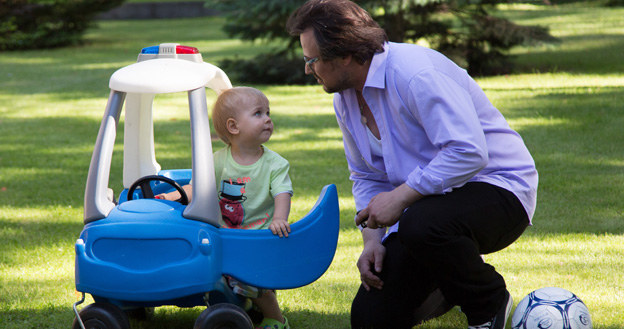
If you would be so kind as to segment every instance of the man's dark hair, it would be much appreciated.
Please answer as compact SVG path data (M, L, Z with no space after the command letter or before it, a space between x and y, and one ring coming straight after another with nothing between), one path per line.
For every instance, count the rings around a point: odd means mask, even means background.
M291 14L287 22L287 31L294 36L298 36L308 28L312 28L320 51L320 57L324 60L330 60L336 58L342 58L351 55L360 65L372 58L375 53L383 52L383 45L388 39L385 32L371 17L368 12L349 0L309 0Z

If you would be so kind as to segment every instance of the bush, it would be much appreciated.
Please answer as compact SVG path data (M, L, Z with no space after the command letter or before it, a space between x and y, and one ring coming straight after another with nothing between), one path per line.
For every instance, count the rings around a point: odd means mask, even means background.
M303 0L205 0L207 6L220 12L227 18L223 30L230 36L249 41L261 40L263 41L286 40L284 48L260 54L251 59L241 59L237 58L224 60L219 63L220 67L227 72L231 79L242 83L277 84L310 84L316 82L313 78L305 75L303 59L295 54L299 46L299 38L290 36L286 31L285 24L292 11L293 11L306 1Z
M400 42L419 40L426 40L432 48L442 52L474 76L505 74L511 72L513 65L508 50L519 45L534 45L544 43L557 43L558 39L549 34L548 28L539 26L522 26L503 18L492 16L488 12L497 3L502 3L507 0L460 0L456 1L418 0L393 1L389 0L360 0L369 10L373 17L386 31L391 41Z
M624 6L624 0L609 0L606 2L606 6L611 7L619 7Z
M247 60L243 59L225 59L219 63L219 67L228 73L229 77L233 80L242 83L273 84L297 84L299 85L316 83L311 76L305 76L303 58L295 56L291 53L287 51L273 53L264 53L256 56L252 59Z
M81 41L84 31L91 26L92 21L97 14L120 5L125 0L0 0L0 50L13 50L47 48L65 46L75 44Z
M473 12L469 14L458 13L456 16L462 21L462 25L467 28L467 32L460 32L440 34L438 40L432 40L432 44L439 50L461 66L467 69L469 74L475 76L485 76L511 73L513 65L507 52L514 46L523 45L534 45L542 43L559 43L559 39L550 35L547 28L539 26L526 26L518 25L506 19Z

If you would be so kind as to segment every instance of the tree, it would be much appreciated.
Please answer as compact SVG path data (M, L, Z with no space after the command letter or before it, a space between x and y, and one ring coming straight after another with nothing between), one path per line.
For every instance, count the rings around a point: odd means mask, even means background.
M494 0L473 1L467 0L438 1L434 0L362 0L361 3L370 10L374 19L385 29L391 41L399 42L425 40L435 49L443 53L468 70L471 75L488 75L510 73L512 66L507 53L513 46L558 42L558 39L550 35L547 28L538 26L521 26L504 18L496 17L488 13L498 1ZM382 10L373 10L378 7Z
M316 81L304 74L302 57L295 55L298 48L299 40L289 35L285 27L286 22L291 13L302 4L305 0L206 0L206 5L220 12L227 18L223 29L229 36L248 41L273 41L277 40L284 41L281 48L271 49L249 60L237 58L227 59L219 63L220 67L227 72L233 80L254 83L311 84Z
M545 27L518 25L506 19L494 16L488 13L495 4L502 1L490 0L360 0L356 2L369 11L373 17L386 31L390 40L397 42L415 42L422 39L428 41L431 47L444 53L473 75L486 75L506 73L511 70L508 52L513 46L545 42L558 42ZM250 82L272 83L280 81L263 71L262 67L275 71L302 74L301 61L295 54L298 47L298 40L288 35L285 29L285 24L290 13L301 5L305 0L207 0L208 5L222 12L227 18L224 30L231 36L251 41L260 40L270 41L284 40L284 48L272 50L272 56L264 54L250 61L244 61L236 59L227 61L227 69L233 72L238 79ZM289 67L296 64L299 69L293 71L289 69L278 70L274 67L278 63ZM290 81L308 82L308 80L291 77ZM237 74L237 67L245 67L245 72ZM258 66L255 70L251 70L249 64ZM253 77L247 73L254 71Z
M474 12L470 13L458 13L458 15L469 32L458 32L449 35L436 45L437 49L453 58L461 57L466 62L465 66L471 75L486 75L505 74L510 72L513 66L507 53L512 47L519 45L531 45L539 43L552 43L560 41L556 38L550 35L547 28L538 26L524 26L518 25L506 19L492 16L485 13Z
M0 0L0 50L11 50L45 48L64 46L74 44L80 41L85 30L91 25L94 18L98 13L115 7L121 4L124 0Z

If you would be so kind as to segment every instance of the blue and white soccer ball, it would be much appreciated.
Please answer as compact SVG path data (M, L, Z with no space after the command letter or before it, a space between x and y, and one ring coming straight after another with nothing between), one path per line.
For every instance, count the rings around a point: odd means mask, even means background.
M516 308L512 317L512 329L591 329L592 325L589 311L584 303L575 295L571 292L562 288L552 287L548 287L535 290L522 299Z

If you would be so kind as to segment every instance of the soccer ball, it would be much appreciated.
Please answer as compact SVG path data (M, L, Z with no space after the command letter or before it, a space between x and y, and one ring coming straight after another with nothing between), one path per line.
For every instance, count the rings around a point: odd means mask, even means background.
M575 295L569 291L561 288L553 287L546 287L534 291L530 293L522 299L516 308L512 317L512 329L591 329L592 325L590 315L588 310L584 303Z

